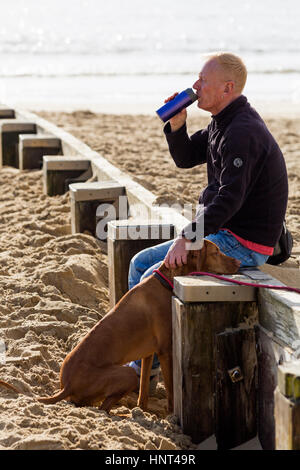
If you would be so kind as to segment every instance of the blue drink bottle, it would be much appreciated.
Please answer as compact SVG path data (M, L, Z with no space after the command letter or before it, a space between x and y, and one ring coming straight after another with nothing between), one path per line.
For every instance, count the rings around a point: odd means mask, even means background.
M197 96L190 87L177 95L175 98L168 102L156 111L156 112L163 122L167 121L183 109L187 107L197 100Z

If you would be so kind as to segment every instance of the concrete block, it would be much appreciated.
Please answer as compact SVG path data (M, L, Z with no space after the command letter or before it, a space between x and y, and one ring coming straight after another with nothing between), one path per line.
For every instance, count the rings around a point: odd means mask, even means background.
M19 136L19 167L21 170L30 169L41 169L43 162L43 155L58 155L62 154L61 140L56 137L49 135L32 135L34 134L24 135L23 134Z

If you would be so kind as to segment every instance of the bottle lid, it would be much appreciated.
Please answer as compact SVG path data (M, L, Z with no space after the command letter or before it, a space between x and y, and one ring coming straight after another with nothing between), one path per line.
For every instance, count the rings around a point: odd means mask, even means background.
M187 88L185 91L189 96L192 101L193 102L197 100L198 98L198 96L194 92L192 88Z

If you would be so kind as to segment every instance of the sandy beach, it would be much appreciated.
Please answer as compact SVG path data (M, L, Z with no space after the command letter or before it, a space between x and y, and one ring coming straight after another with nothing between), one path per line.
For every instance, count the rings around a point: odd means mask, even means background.
M50 198L44 195L42 189L42 171L23 171L5 166L0 171L0 289L2 300L0 307L0 337L6 346L5 361L2 361L0 378L13 384L25 394L18 395L0 388L0 449L100 449L138 449L192 450L197 448L181 430L175 416L167 416L165 391L162 380L150 401L148 413L136 408L137 394L133 393L123 399L110 415L93 407L77 408L65 401L52 405L43 405L35 400L34 395L46 396L59 389L59 369L65 356L100 318L108 312L108 272L107 259L94 238L86 234L71 235L69 194ZM200 190L207 184L205 166L190 170L177 169L170 157L162 131L162 124L156 116L98 114L84 110L71 112L39 112L39 115L74 135L155 194L158 203L196 203ZM299 268L300 240L300 117L294 119L275 116L266 119L269 128L278 142L285 156L289 177L289 200L286 220L294 238L294 256L289 262L293 268ZM208 124L209 118L192 116L187 124L191 133Z

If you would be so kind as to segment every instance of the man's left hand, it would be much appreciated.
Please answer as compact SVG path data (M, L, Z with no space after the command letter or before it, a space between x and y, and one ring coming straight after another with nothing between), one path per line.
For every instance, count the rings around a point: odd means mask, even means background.
M187 241L184 237L180 237L175 239L168 252L164 260L165 264L168 269L173 268L173 269L187 263L187 258L189 250L186 247Z

